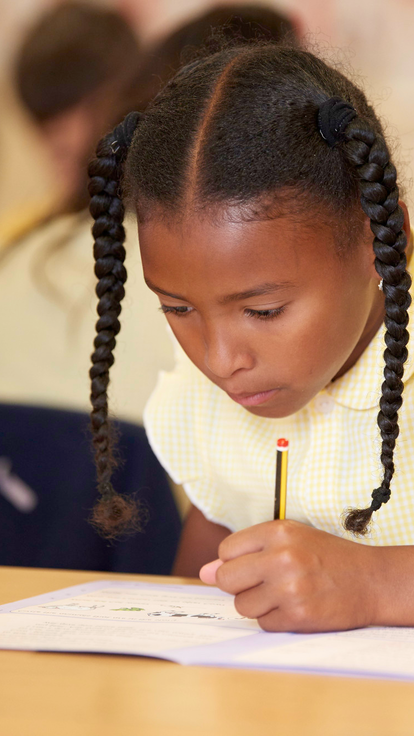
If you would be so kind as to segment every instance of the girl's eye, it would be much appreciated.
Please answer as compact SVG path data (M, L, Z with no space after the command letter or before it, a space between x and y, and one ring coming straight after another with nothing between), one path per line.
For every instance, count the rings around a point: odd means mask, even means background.
M246 308L245 313L247 316L262 320L269 320L273 319L282 314L285 309L285 305L281 307L272 309L261 310L247 309Z
M193 311L193 308L184 306L180 306L174 307L173 306L161 305L159 309L162 313L167 314L173 314L179 316L183 316Z

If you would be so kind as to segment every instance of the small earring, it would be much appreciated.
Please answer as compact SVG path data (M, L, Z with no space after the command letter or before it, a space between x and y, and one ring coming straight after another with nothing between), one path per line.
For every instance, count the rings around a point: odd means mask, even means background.
M381 291L383 291L383 280L382 278L378 285L378 289Z

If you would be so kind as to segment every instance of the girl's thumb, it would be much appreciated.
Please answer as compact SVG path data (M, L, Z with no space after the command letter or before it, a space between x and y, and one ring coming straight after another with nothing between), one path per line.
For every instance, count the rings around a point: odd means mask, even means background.
M200 571L199 574L201 581L207 584L212 585L216 584L216 572L223 563L220 559L217 559L203 566Z

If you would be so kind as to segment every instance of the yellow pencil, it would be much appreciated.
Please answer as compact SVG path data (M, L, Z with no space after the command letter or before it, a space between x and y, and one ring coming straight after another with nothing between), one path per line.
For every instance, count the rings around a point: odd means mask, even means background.
M274 519L285 519L286 515L287 476L288 458L288 453L289 441L285 439L281 438L277 440L276 478L275 487Z

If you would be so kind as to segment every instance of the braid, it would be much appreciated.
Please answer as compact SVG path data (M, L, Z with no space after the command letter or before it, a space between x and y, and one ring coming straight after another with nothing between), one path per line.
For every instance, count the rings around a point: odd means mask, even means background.
M390 156L383 136L373 130L367 122L356 117L347 126L344 133L345 139L343 149L348 160L355 166L359 181L360 198L363 210L370 219L374 239L373 243L376 270L383 280L383 289L385 296L385 338L386 348L384 354L385 365L379 414L377 420L382 439L381 460L384 470L381 486L373 491L371 506L365 509L350 510L345 520L345 529L358 534L365 534L373 512L378 510L383 503L387 503L391 494L390 486L394 471L393 458L396 440L399 434L398 415L402 402L404 364L408 355L407 346L409 335L406 328L408 323L408 308L411 302L409 291L411 279L406 270L406 238L403 228L404 216L399 203L399 192L396 180L396 169L390 161Z
M101 496L92 513L91 521L106 538L113 538L123 532L139 528L139 514L137 504L131 499L115 493L111 481L111 475L117 464L114 455L115 431L108 418L108 399L109 371L114 362L113 352L116 344L116 336L120 329L119 319L127 274L124 264L125 254L124 242L125 234L123 225L124 213L121 186L123 166L139 117L139 113L130 113L118 127L99 142L96 153L97 157L89 166L90 185L89 190L91 196L90 211L95 221L92 230L94 241L95 273L98 279L96 291L99 300L97 308L99 318L96 324L96 332L90 372L92 413L91 422L97 472L98 490Z

